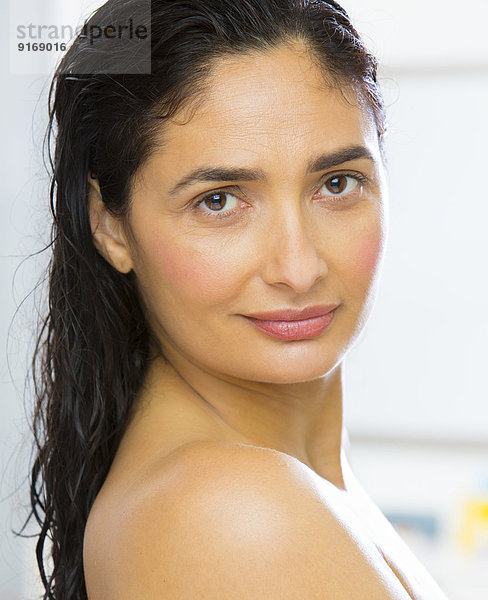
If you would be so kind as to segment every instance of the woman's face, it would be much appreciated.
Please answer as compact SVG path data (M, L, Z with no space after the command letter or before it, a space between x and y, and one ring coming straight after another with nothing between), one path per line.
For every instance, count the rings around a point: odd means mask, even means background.
M386 236L385 181L374 121L367 108L345 102L340 92L327 87L320 72L301 49L283 46L267 53L230 57L217 64L209 81L208 92L194 113L180 113L164 127L161 146L143 166L134 187L129 223L133 239L129 244L130 259L142 292L151 324L159 338L163 352L171 360L184 360L220 377L279 383L299 382L323 376L337 364L362 329L369 313ZM263 332L243 316L254 312L337 304L331 324L321 333L306 339L279 339ZM352 155L329 160L332 155L352 149Z

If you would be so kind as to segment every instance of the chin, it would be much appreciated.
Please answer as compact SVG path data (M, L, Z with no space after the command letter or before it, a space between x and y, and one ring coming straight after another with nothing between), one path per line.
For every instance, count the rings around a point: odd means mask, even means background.
M296 358L285 358L278 360L267 359L263 358L262 362L253 369L250 364L244 372L236 373L235 376L241 379L251 381L274 384L296 384L311 381L322 378L333 372L342 359L342 356L332 359L318 360L319 355L315 353L315 360L303 355Z

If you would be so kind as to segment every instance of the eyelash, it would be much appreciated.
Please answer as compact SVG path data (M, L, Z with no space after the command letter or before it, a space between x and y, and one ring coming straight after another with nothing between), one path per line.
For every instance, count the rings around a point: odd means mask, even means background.
M205 194L204 196L191 205L191 210L199 212L211 219L224 219L232 217L240 209L235 209L231 211L223 212L198 211L199 206L207 199L218 194L230 194L238 188L226 188L222 189L217 189ZM321 189L325 183L329 180L339 176L346 176L351 177L357 181L361 185L369 183L369 178L361 174L357 173L341 172L342 173L329 174L322 178L319 189ZM338 200L344 198L344 196L337 196Z

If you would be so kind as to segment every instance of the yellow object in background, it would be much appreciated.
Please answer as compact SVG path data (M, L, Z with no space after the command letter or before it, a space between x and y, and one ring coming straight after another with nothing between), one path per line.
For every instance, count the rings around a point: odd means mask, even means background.
M460 542L462 547L469 552L488 552L488 494L483 496L470 498L465 501L463 507L462 522L460 536Z

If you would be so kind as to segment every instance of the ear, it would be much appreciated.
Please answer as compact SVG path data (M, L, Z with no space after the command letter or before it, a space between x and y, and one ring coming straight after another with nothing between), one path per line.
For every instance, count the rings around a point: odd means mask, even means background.
M94 243L99 253L116 269L120 272L127 273L133 268L133 264L126 238L123 229L121 219L114 216L107 210L103 202L98 181L97 179L89 175L88 180L88 205L91 228Z

